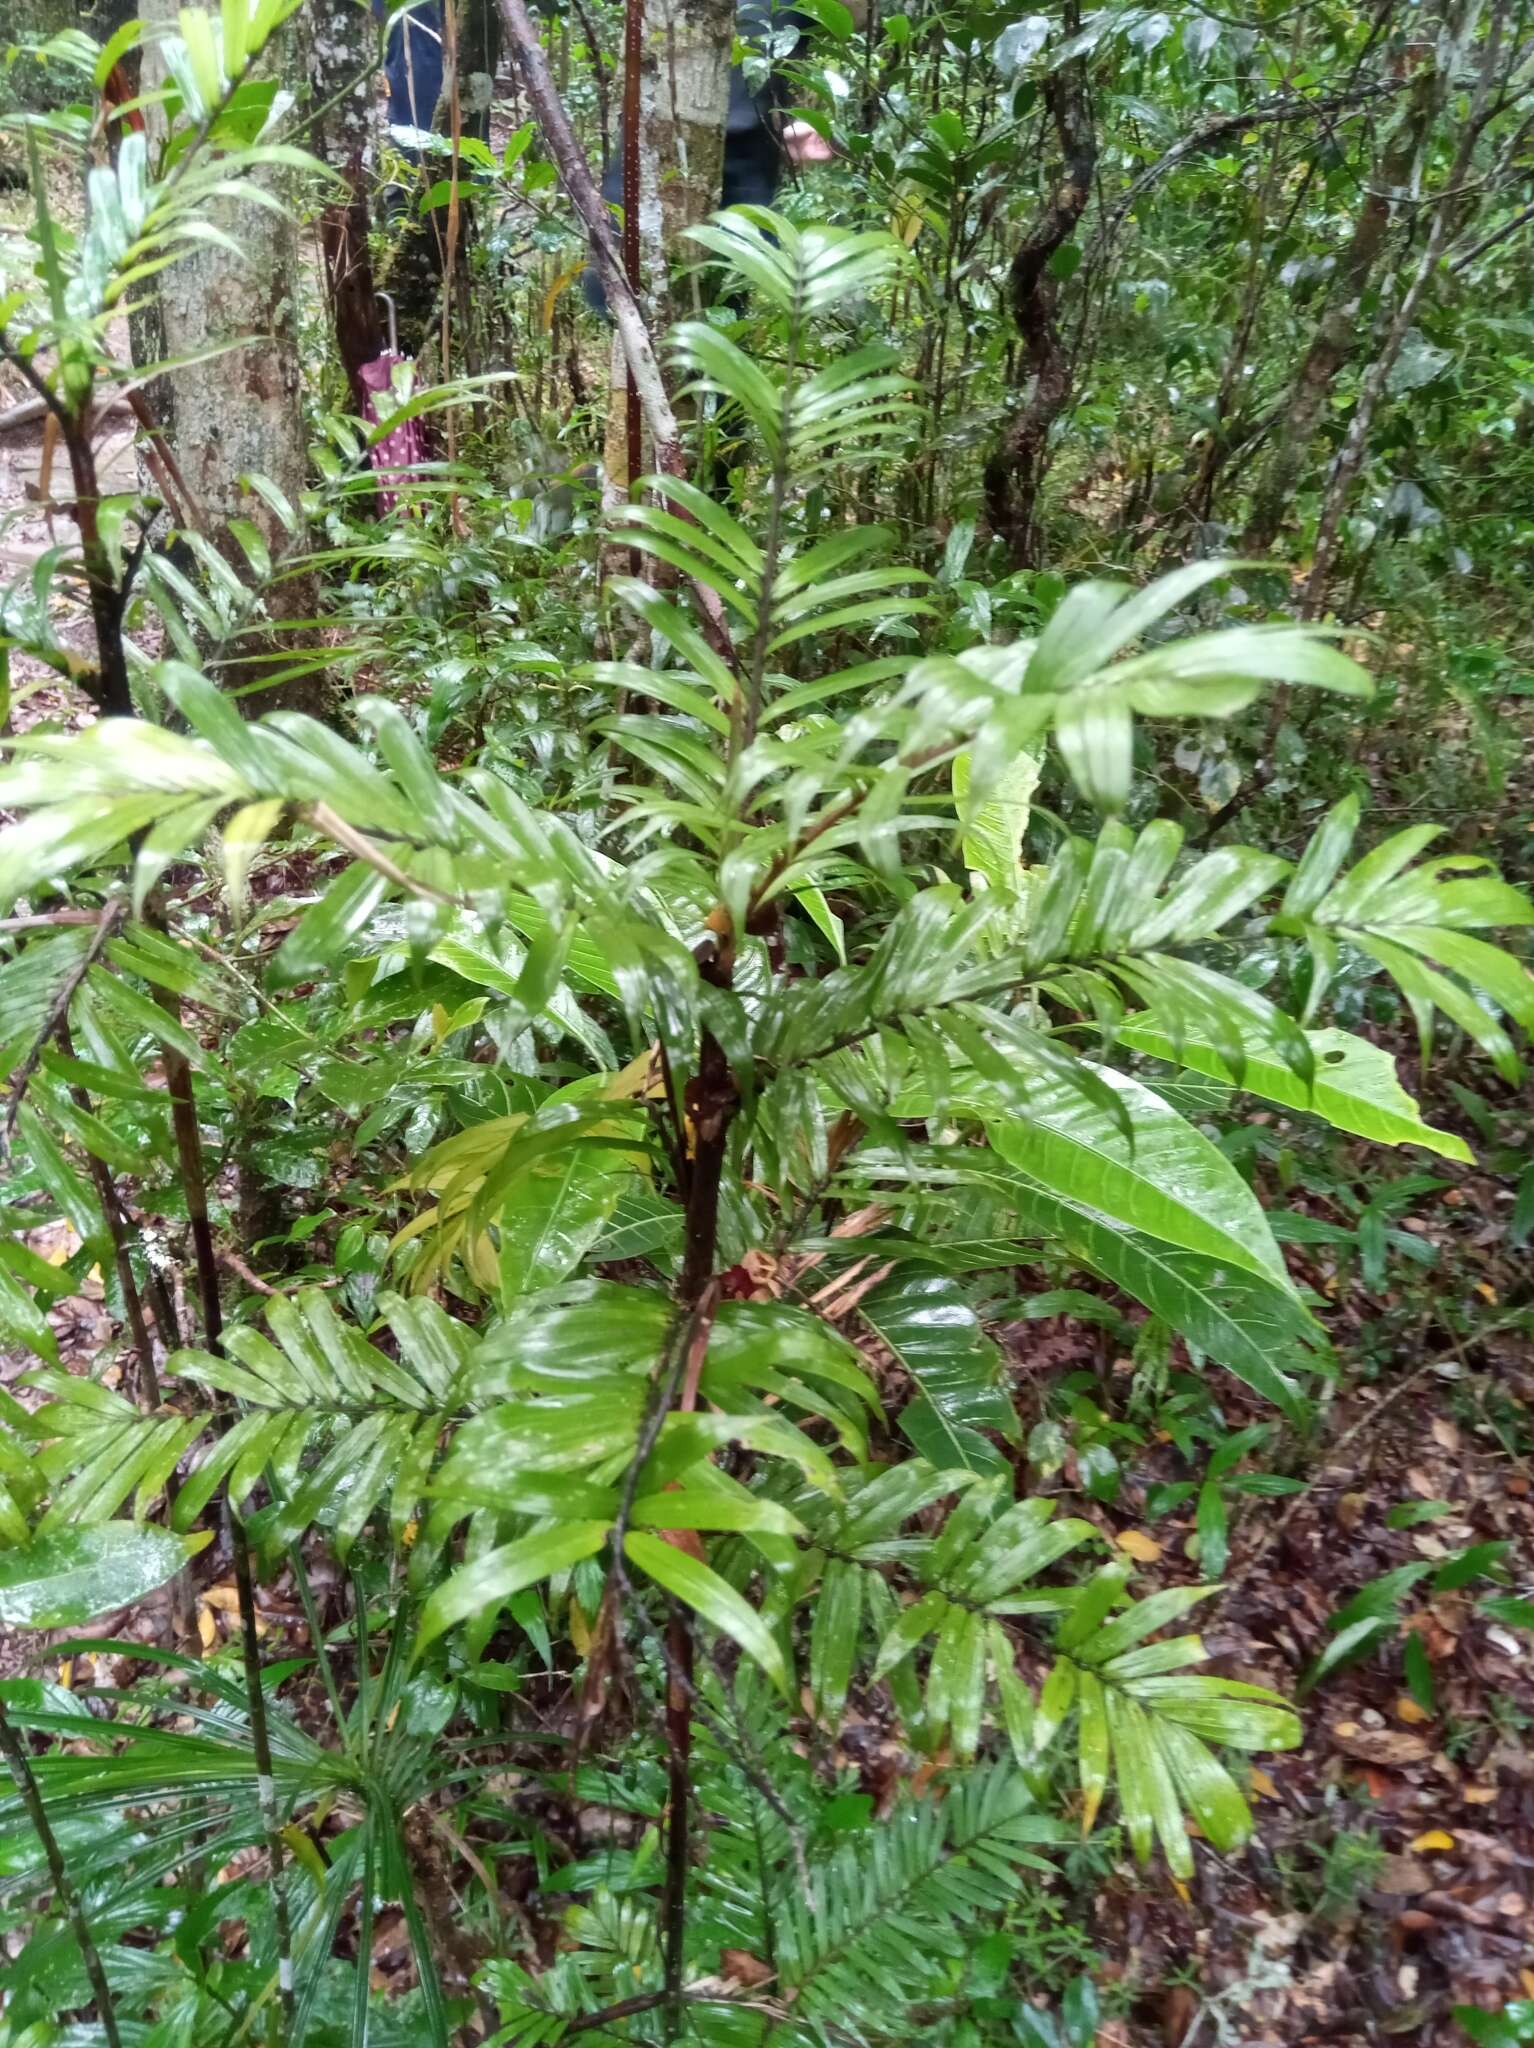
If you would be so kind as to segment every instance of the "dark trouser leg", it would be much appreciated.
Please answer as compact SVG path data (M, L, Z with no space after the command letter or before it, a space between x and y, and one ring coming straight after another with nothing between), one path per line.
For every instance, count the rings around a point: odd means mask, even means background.
M433 328L439 302L446 251L447 206L434 208L422 219L416 212L422 194L448 175L449 159L407 141L409 131L442 131L447 115L441 104L444 82L443 11L441 0L424 0L399 19L390 36L386 59L391 127L395 149L421 171L414 191L395 189L397 210L407 215L389 281L396 303L401 344L406 353L418 353ZM490 123L490 90L499 60L501 24L493 0L457 0L459 98L462 133L488 142Z

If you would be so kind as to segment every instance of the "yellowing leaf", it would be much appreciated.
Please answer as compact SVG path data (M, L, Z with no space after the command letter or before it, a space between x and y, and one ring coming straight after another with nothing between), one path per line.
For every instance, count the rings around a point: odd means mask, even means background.
M1163 1555L1163 1545L1141 1530L1128 1530L1120 1533L1115 1539L1119 1547L1139 1563L1155 1563Z
M590 1626L578 1601L572 1597L569 1607L568 1622L572 1643L578 1655L583 1659L588 1655L592 1638Z
M556 307L560 296L575 279L581 275L585 267L584 255L580 260L565 267L556 276L544 295L540 315L542 331L547 334L551 331Z
M323 1888L327 1878L327 1867L316 1844L306 1828L294 1824L281 1829L282 1837L291 1854L312 1878L317 1888Z
M1249 1781L1251 1790L1261 1798L1275 1799L1280 1796L1277 1786L1269 1774L1257 1765L1251 1765Z
M658 1057L658 1041L640 1053L623 1068L606 1079L598 1092L608 1100L644 1099L664 1093Z
M1407 1695L1400 1696L1395 1705L1396 1716L1402 1721L1415 1725L1431 1721L1433 1714Z
M1417 1854L1438 1850L1447 1850L1453 1848L1455 1837L1444 1829L1429 1829L1412 1840L1409 1846L1411 1852Z

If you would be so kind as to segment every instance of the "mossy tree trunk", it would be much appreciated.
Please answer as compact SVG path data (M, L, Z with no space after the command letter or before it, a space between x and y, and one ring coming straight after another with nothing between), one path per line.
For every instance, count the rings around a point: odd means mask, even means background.
M139 366L187 358L153 379L148 397L194 500L208 521L208 536L249 585L254 573L228 525L236 516L255 525L275 562L303 547L302 534L292 536L264 498L241 480L254 473L269 479L297 512L309 472L298 340L298 228L290 212L229 198L208 209L209 222L237 243L241 255L212 243L197 243L159 276L155 296L133 323L133 354ZM273 655L302 652L305 635L242 633L236 648L210 650L210 667L226 688L246 690L287 666ZM320 669L241 695L251 715L281 707L326 716L333 707L333 682ZM320 606L317 578L300 575L283 578L267 595L270 618L313 620ZM152 93L165 74L153 41L143 51L143 88ZM146 0L144 18L174 26L178 0ZM150 104L145 117L151 154L163 140L164 120Z

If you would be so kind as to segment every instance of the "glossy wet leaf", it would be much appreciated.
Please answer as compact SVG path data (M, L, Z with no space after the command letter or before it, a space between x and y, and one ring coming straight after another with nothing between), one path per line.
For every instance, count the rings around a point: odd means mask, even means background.
M10 1626L48 1629L74 1627L117 1608L133 1604L169 1580L208 1539L183 1539L156 1525L130 1522L103 1522L93 1526L58 1529L21 1546L0 1550L0 1621Z

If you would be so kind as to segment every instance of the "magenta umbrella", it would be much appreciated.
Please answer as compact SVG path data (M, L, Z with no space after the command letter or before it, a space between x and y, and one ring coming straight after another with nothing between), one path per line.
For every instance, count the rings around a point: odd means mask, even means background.
M368 457L378 479L379 512L387 513L398 500L400 484L427 455L423 424L418 417L409 419L372 443ZM388 343L386 352L360 367L359 378L369 395L365 403L365 416L372 424L382 423L374 395L392 391L394 370L407 360L398 353L396 311L392 294L381 292L375 294L386 306Z

